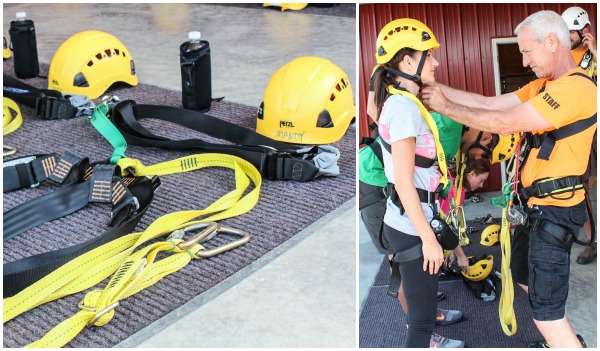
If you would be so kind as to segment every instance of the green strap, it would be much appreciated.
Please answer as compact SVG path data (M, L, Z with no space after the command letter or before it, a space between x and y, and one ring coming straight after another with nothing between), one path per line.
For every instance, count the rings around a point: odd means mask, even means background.
M110 163L114 165L121 159L126 157L125 152L127 147L127 143L122 135L114 125L108 118L107 115L109 108L106 104L101 104L95 108L90 120L92 124L105 139L113 146L114 150L110 158Z
M451 182L448 177L448 170L443 148L440 142L439 134L437 124L429 112L420 101L413 94L397 89L391 84L388 88L388 92L392 94L398 94L407 97L417 104L422 116L431 130L435 140L438 163L442 176L439 183L442 185L442 197L445 197L451 186Z

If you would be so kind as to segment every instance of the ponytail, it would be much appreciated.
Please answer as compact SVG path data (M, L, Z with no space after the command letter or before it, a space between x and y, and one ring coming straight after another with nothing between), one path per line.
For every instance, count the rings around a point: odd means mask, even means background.
M397 85L396 78L398 76L384 68L388 67L395 69L399 69L399 63L403 60L406 55L412 56L418 51L410 48L402 48L385 64L383 69L378 70L375 75L373 90L374 92L374 99L377 110L377 115L381 116L381 111L386 100L390 94L387 89L389 85Z

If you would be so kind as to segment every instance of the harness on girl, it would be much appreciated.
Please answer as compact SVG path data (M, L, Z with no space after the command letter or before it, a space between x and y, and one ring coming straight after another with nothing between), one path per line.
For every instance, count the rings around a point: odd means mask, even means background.
M413 95L389 85L388 91L393 94L399 94L409 98L419 107L421 114L430 128L436 142L437 158L442 177L436 191L432 193L422 189L416 189L421 201L429 204L434 212L434 217L430 224L438 242L447 250L453 250L459 243L458 235L449 227L445 220L441 218L435 207L434 200L435 194L449 189L451 182L448 177L448 171L443 147L440 142L439 132L436 124L431 115L419 100ZM399 263L407 262L422 257L422 245L417 245L406 250L394 254L392 261L392 272L388 292L390 296L397 297L399 287L401 282L401 278L399 268ZM393 203L400 208L401 214L405 213L393 183L388 183L386 193ZM384 148L391 153L391 146L383 140L381 140ZM422 164L428 163L429 167L436 161L425 159Z

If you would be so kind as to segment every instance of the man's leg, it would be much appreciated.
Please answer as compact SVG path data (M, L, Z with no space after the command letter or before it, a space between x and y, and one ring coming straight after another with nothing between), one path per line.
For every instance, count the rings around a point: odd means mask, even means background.
M569 323L565 315L565 309L569 286L570 264L570 255L572 240L567 240L572 236L568 233L565 240L558 239L566 228L571 233L577 233L586 220L585 200L576 206L564 208L546 206L532 213L530 219L532 226L529 241L529 259L528 263L529 277L528 281L529 293L529 301L535 323L550 347L583 347Z
M549 321L538 321L534 319L534 321L538 329L544 337L548 344L552 348L582 348L582 345L565 316L565 317L559 320Z

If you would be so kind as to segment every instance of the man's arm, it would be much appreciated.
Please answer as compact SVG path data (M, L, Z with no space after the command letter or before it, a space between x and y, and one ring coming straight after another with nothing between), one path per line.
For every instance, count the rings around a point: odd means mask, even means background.
M470 107L450 101L445 96L439 88L435 87L425 87L421 93L421 97L424 103L428 105L433 110L467 126L477 129L505 135L520 132L543 130L553 126L527 102L521 103L517 96L513 93L505 94L503 100L510 100L512 107L505 109L487 109ZM515 105L515 100L519 102Z
M518 98L514 99L509 94L505 94L498 96L488 97L478 94L460 90L438 83L433 83L432 87L439 87L446 97L446 98L452 102L473 108L499 110L504 110L520 104L520 100Z

